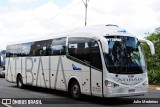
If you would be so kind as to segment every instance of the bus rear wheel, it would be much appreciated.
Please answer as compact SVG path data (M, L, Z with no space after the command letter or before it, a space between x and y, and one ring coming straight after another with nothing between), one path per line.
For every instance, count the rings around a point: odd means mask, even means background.
M20 75L18 75L17 80L17 87L22 88L24 87L23 80L22 81L22 76Z
M70 88L71 88L70 91L71 97L75 99L76 99L80 98L81 94L79 83L77 81L73 81Z

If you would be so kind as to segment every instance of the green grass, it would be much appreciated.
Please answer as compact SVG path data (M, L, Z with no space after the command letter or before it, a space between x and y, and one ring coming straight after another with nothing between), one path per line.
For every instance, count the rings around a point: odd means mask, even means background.
M158 85L160 86L160 70L149 70L148 72L149 84Z

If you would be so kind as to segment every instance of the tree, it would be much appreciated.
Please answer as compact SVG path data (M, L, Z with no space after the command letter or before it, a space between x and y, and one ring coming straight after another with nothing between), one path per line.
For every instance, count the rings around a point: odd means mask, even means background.
M155 47L155 55L151 55L149 48L146 44L143 44L142 46L146 56L147 65L149 80L150 83L155 84L160 84L160 27L156 28L154 33L151 34L147 37L145 38L153 42Z
M157 33L160 33L160 27L159 27L155 29L156 34Z

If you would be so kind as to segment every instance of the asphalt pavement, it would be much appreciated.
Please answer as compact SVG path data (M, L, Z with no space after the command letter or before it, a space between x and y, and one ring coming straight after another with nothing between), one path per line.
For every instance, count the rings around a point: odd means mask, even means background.
M39 87L27 86L23 89L21 89L17 88L15 83L11 83L7 82L4 78L0 78L0 102L2 102L2 99L4 104L7 101L11 101L12 104L10 104L4 105L0 104L0 107L29 107L45 107L43 106L51 107L49 106L56 107L76 107L74 106L81 107L85 107L83 106L92 107L110 106L129 107L127 106L134 107L140 107L138 106L145 107L159 107L160 105L160 91L158 90L149 90L148 94L147 94L143 96L125 97L121 98L104 98L88 96L82 96L82 98L78 100L75 100L69 97L67 92L60 91L49 89L41 88Z

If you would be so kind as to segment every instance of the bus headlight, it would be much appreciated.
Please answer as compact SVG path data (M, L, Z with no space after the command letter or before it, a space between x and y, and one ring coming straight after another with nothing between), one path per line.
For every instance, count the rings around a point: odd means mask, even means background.
M105 85L108 87L119 87L119 85L110 81L106 80L105 81Z

